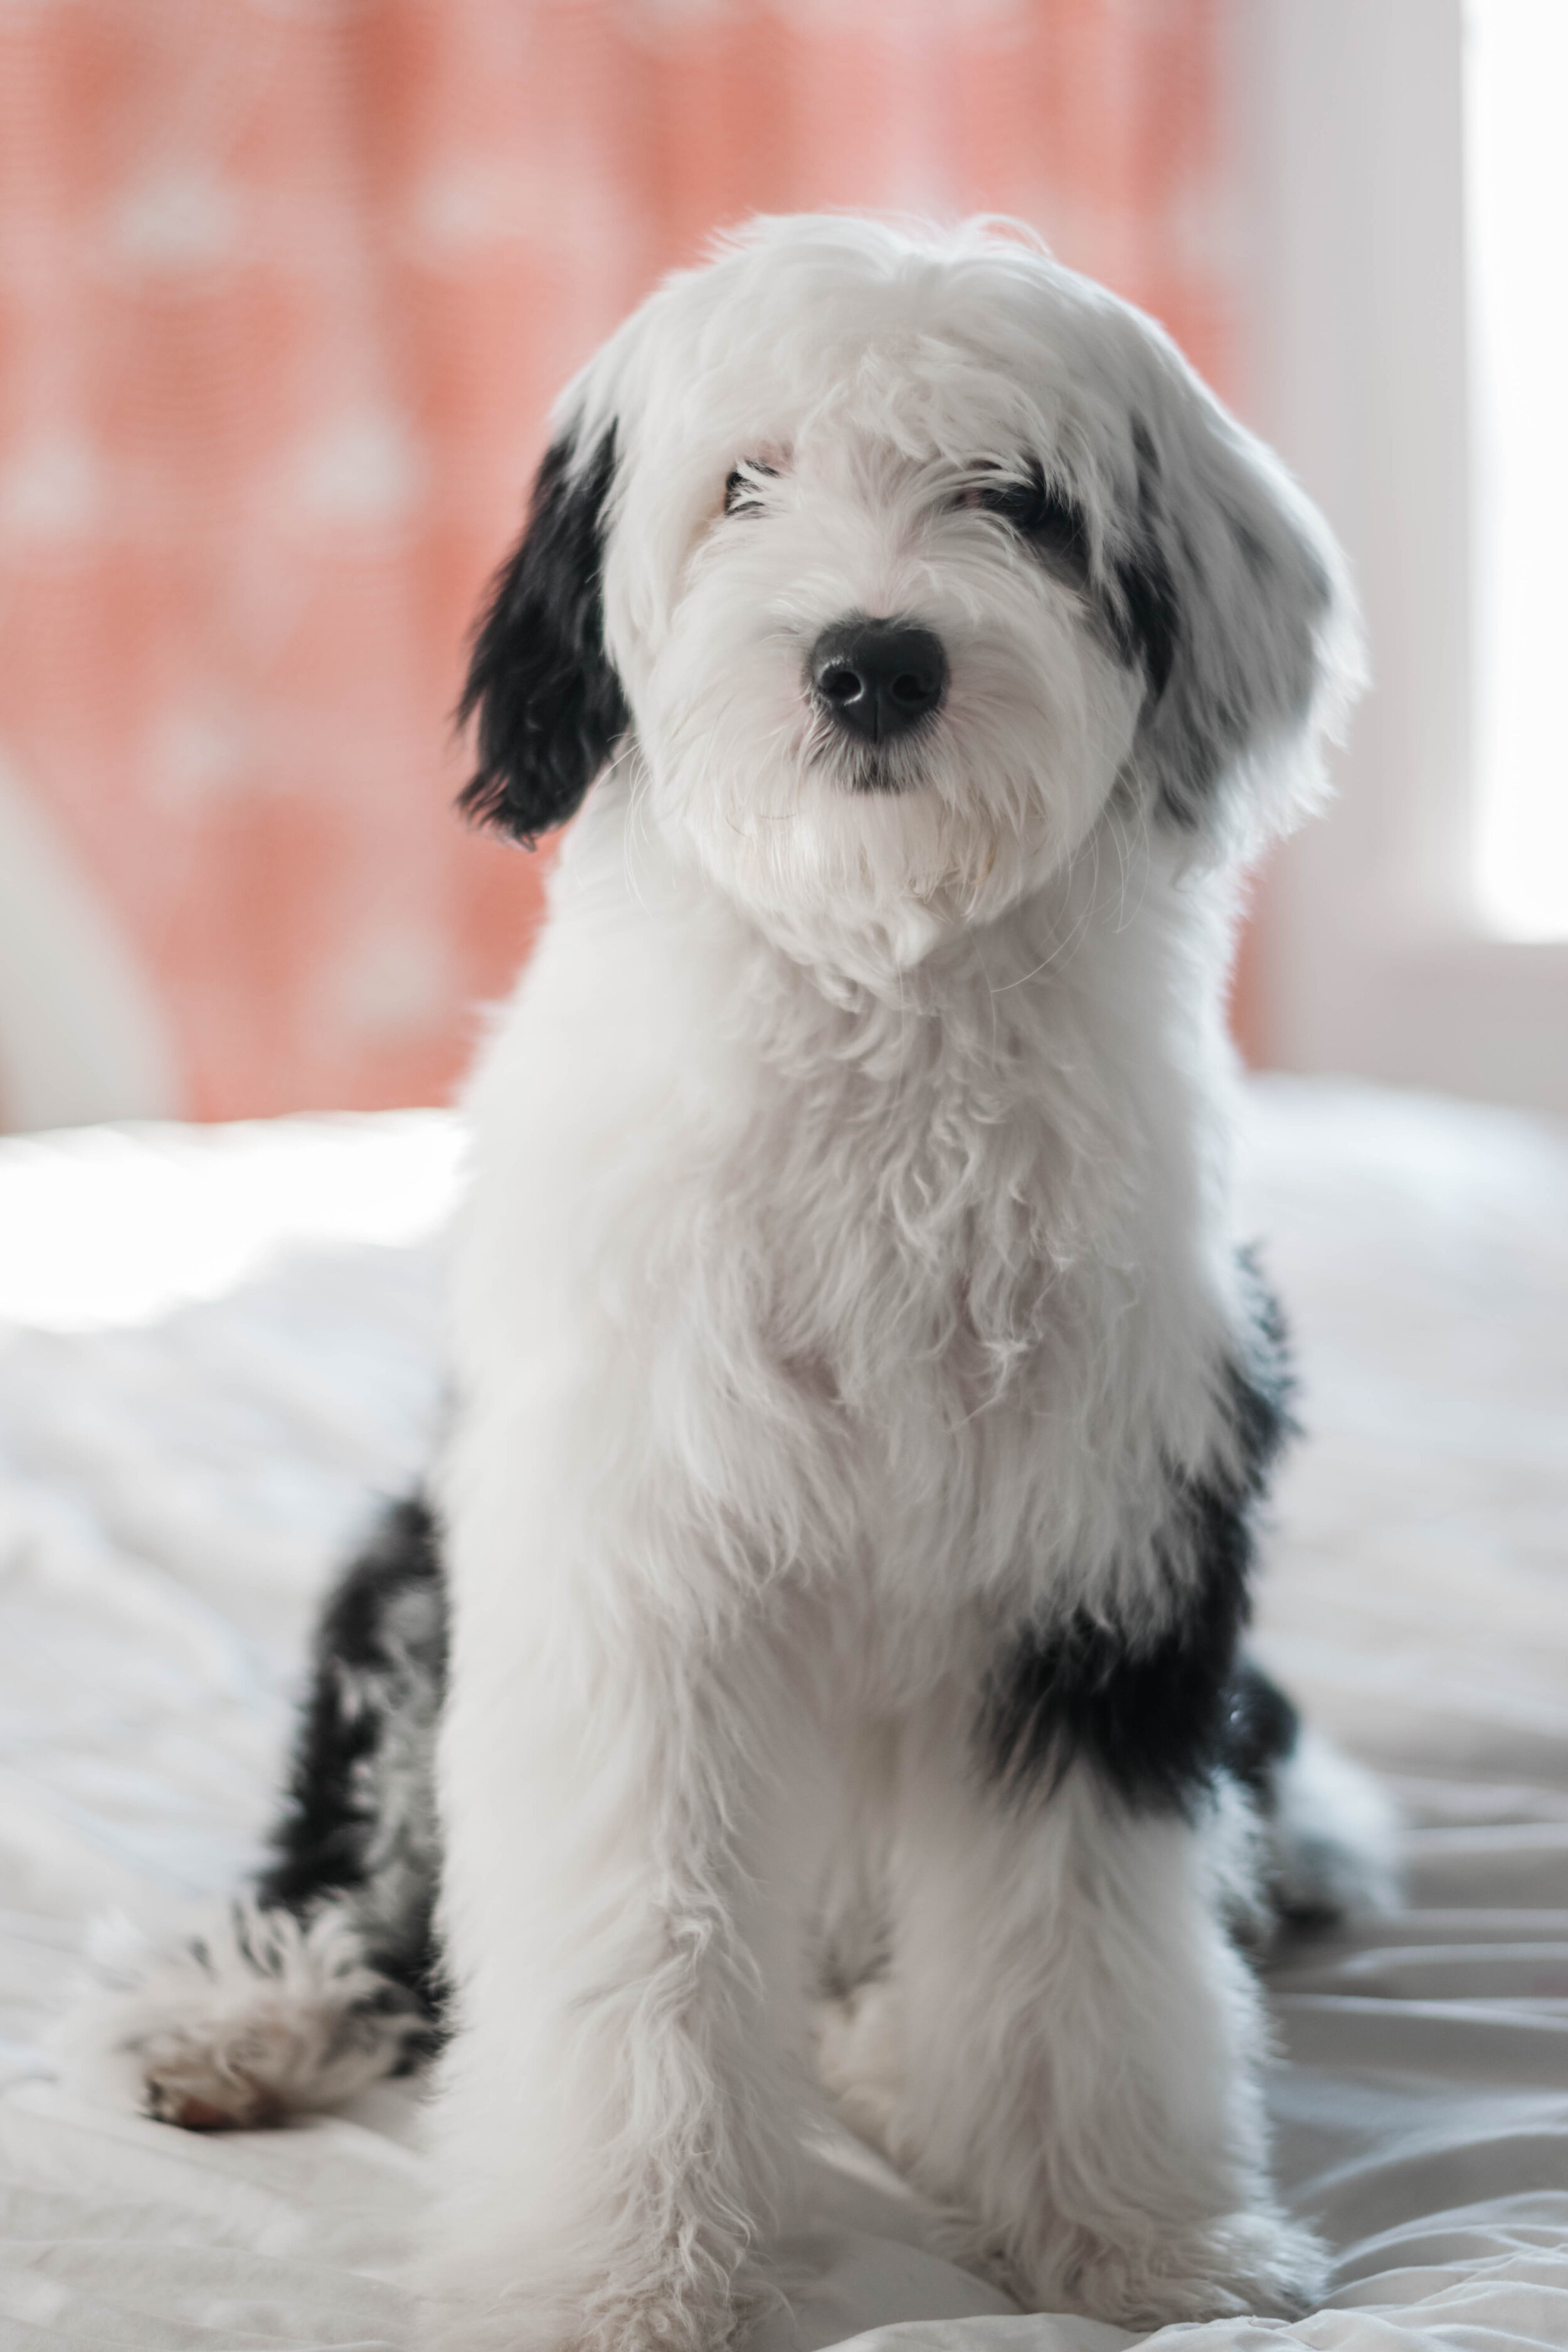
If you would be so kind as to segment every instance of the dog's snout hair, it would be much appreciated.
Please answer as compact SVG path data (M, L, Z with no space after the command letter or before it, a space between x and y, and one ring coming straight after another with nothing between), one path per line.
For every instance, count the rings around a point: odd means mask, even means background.
M814 646L808 665L811 686L816 703L837 727L854 739L877 746L920 727L935 717L946 696L950 664L942 640L931 630L903 620L852 616L826 629Z

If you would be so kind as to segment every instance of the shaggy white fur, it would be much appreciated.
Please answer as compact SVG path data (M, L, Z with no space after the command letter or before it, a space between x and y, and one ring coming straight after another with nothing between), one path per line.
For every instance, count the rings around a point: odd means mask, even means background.
M1310 2303L1324 2257L1273 2200L1258 2092L1259 1997L1234 1936L1268 1883L1288 1906L1373 1898L1386 1832L1352 1769L1296 1738L1289 1704L1237 1667L1252 1512L1284 1423L1278 1327L1229 1221L1230 1057L1222 1009L1241 858L1312 803L1319 742L1355 686L1355 632L1332 542L1280 467L1226 415L1153 324L1015 236L807 218L763 224L647 301L565 394L525 536L478 635L470 688L481 757L468 803L529 838L585 804L552 878L549 924L472 1085L473 1169L455 1285L456 1415L437 1487L451 1650L437 1763L448 2021L431 2120L446 2187L426 2270L440 2342L512 2352L705 2352L767 2292L765 2242L792 2217L804 2120L823 2091L949 2215L953 2244L1026 2302L1138 2325ZM354 1588L355 1675L324 1644L323 1755L342 1730L357 1853L374 1856L376 1819L423 1820L417 1750L382 1722L390 1704L431 1714L436 1630L413 1664L361 1622L382 1575L436 1607L430 1534L405 1517L417 1554ZM123 2002L107 2045L202 2106L258 2073L248 2041L192 2002L187 2033L221 2043L205 2070L182 2057L176 1986ZM342 1864L284 1901L312 1919L283 1965L321 2029L337 1928L357 1917ZM378 1932L415 1949L419 1898L400 1879ZM384 1695L346 1730L340 1689ZM361 1987L348 2014L398 2015Z
M882 1949L824 2040L834 2089L1026 2300L1135 2323L1302 2305L1321 2281L1321 2252L1272 2203L1256 2086L1258 1996L1220 1924L1219 1808L1130 1805L1070 1759L1050 1795L1011 1803L976 1766L975 1715L1010 1633L1085 1616L1135 1651L1156 1646L1192 1600L1204 1563L1169 1538L1173 1495L1241 1472L1222 1369L1252 1345L1226 1211L1230 1066L1222 1013L1238 855L1298 814L1318 789L1314 744L1353 680L1353 639L1331 543L1281 470L1222 413L1152 324L1024 244L978 229L927 239L864 222L770 223L646 304L563 400L558 497L600 496L604 643L628 721L553 875L549 927L472 1087L475 1162L457 1287L460 1413L441 1483L454 1617L451 1697L440 1740L446 1937L458 2021L434 2113L449 2188L431 2281L470 2305L450 2340L515 2347L718 2343L745 2306L752 2253L789 2206L813 1943ZM898 616L940 637L952 678L936 720L873 752L840 738L811 688L812 647L845 615ZM490 616L489 806L531 832L535 769L504 730L504 634L530 612L527 544ZM874 1923L823 1916L824 1887L848 1887Z

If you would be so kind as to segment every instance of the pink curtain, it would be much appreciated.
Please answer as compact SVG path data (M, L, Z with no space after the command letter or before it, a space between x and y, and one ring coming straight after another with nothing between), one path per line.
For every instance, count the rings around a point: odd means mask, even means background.
M474 1003L503 987L537 914L540 861L467 835L448 809L463 770L447 730L474 603L515 529L552 395L602 334L667 267L696 257L712 228L752 211L845 205L1021 215L1061 254L1156 312L1222 388L1230 366L1215 0L12 0L0 26L0 743L135 950L163 1007L195 1116L437 1099L464 1059Z

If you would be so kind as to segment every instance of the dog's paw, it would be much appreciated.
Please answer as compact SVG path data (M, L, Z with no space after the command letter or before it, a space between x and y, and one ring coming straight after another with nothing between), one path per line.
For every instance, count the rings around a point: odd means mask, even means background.
M244 2129L279 2124L290 2114L332 2106L403 2063L422 2025L411 2003L365 1963L358 1941L343 1923L325 1915L306 1926L288 1915L240 1904L173 1953L161 1954L124 1939L94 1954L97 1984L69 2012L53 2036L68 2084L81 2093L192 2130Z
M1314 2233L1275 2214L1240 2210L1170 2238L1151 2238L1145 2229L1081 2241L1065 2280L1047 2289L1058 2294L1064 2283L1071 2306L1089 2316L1127 2326L1148 2328L1181 2321L1205 2321L1247 2315L1296 2319L1317 2306L1327 2289L1330 2257Z

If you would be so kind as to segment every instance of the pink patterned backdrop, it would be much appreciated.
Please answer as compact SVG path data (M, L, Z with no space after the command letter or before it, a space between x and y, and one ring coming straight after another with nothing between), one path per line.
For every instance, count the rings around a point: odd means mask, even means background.
M200 1118L439 1099L465 1057L476 1003L503 987L539 908L540 860L466 834L448 809L463 768L447 730L475 600L515 530L552 395L602 334L667 267L697 256L712 228L752 210L864 205L1020 215L1061 253L1157 313L1223 389L1233 356L1225 248L1217 0L10 0L0 26L0 750L146 981L186 1111Z

